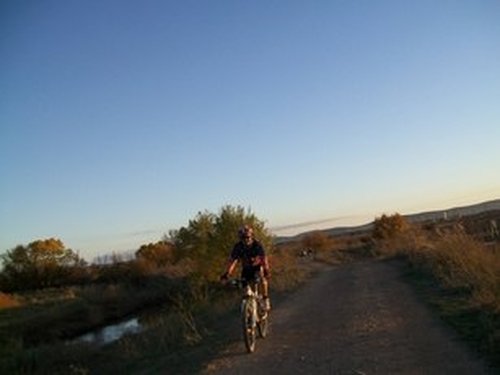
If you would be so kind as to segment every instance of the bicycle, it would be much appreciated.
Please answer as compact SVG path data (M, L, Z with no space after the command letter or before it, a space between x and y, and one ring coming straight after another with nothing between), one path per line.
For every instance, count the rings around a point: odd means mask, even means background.
M231 281L231 284L238 287L243 292L241 304L241 317L243 333L243 337L246 348L249 353L253 353L255 350L257 334L257 331L260 338L264 338L268 335L269 315L265 308L264 300L260 292L258 286L261 279L257 278L255 280L249 281L242 279L235 279Z

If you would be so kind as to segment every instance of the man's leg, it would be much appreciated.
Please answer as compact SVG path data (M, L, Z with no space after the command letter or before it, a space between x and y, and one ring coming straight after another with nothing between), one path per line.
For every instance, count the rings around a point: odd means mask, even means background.
M261 280L262 290L262 294L264 298L269 297L269 284L267 279L263 277Z

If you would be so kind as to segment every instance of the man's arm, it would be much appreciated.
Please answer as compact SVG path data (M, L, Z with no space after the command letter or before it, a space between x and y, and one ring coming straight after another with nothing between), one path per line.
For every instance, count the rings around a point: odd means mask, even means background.
M229 261L226 269L226 273L228 277L231 275L234 270L236 266L238 261L237 259L232 259L232 257Z
M236 246L232 251L227 265L226 267L226 271L220 276L221 281L226 281L232 273L237 265L238 259L236 255Z
M268 259L266 255L265 255L263 256L262 257L262 264L261 262L263 269L264 275L266 278L270 277L270 267Z
M270 267L268 258L266 254L265 253L263 246L260 244L259 243L260 249L259 261L262 267L264 274L264 275L266 278L270 277Z

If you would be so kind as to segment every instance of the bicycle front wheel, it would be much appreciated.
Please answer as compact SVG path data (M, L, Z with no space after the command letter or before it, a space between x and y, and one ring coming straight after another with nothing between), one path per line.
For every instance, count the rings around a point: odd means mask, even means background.
M247 300L242 307L242 320L243 336L246 348L249 353L253 353L255 351L256 339L256 329L255 308L253 300Z
M265 338L266 337L268 333L269 321L269 315L266 311L264 313L260 315L259 320L257 323L258 333L261 338Z

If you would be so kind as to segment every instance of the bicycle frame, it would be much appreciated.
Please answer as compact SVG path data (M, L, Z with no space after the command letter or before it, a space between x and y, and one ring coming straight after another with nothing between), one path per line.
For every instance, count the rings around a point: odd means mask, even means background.
M263 306L263 300L260 294L258 285L260 280L255 280L250 282L238 279L231 282L243 290L242 296L241 307L240 309L241 313L243 333L244 342L248 352L250 353L254 352L256 343L256 334L257 330L261 338L265 338L267 334L268 322L268 315Z

